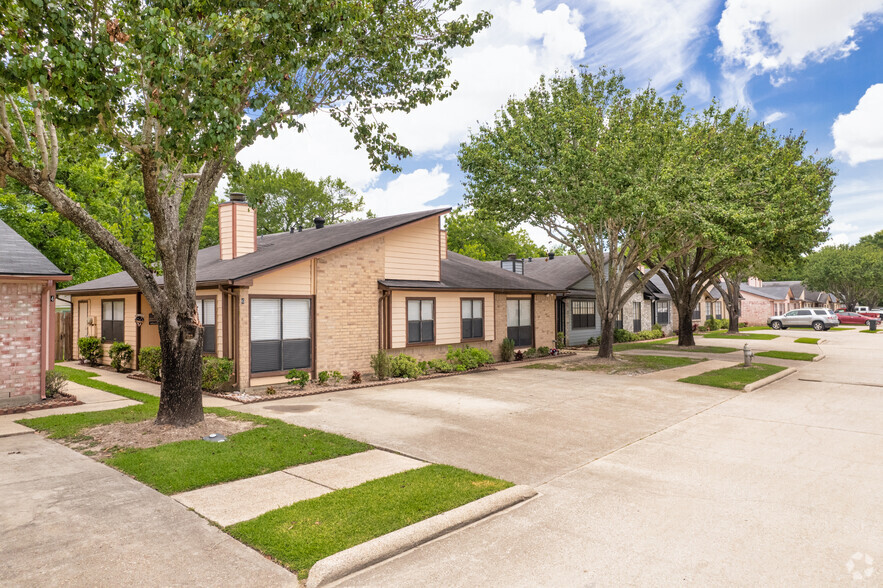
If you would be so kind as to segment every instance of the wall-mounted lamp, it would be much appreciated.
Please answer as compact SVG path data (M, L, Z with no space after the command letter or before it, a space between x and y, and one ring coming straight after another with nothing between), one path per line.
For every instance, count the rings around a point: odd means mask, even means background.
M244 305L245 303L245 298L243 297L241 297L241 304Z
M50 297L50 302L54 302L55 301L55 297L56 296L52 295Z

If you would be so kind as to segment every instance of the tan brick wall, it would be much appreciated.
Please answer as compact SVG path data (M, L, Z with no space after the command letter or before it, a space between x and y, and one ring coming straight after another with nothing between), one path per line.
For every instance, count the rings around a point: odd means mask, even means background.
M42 313L41 302L42 282L0 282L0 406L10 406L18 404L26 404L40 398L42 394L42 382L40 365L41 355L41 317Z
M533 346L538 347L544 346L552 348L555 347L555 295L537 294L534 298L535 341Z

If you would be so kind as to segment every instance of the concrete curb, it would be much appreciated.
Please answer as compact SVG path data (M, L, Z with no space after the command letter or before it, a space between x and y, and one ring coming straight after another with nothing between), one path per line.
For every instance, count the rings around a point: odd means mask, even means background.
M315 588L343 578L363 569L414 548L420 545L536 496L537 491L528 486L518 485L488 496L340 552L320 560L311 568L306 583L306 588Z
M746 385L743 389L744 392L750 392L756 390L788 376L796 372L796 368L791 367L777 373L755 382Z
M826 358L826 354L819 349L819 354L815 355L817 356L812 359L813 362L817 362L822 360Z

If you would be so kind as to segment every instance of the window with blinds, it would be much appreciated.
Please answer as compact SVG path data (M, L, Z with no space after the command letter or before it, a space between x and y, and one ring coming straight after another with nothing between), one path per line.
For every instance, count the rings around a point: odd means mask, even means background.
M657 303L656 322L661 325L665 325L669 324L670 318L670 301L658 301Z
M125 306L123 300L102 301L102 337L105 342L124 342L124 324Z
M623 329L624 327L624 311L621 309L619 312L615 321L615 329Z
M200 322L203 326L204 331L203 352L208 353L216 353L216 298L197 299L197 310Z
M310 299L270 298L251 298L250 332L251 338L251 373L282 371L307 368L311 366L311 303Z
M462 339L476 339L484 337L483 299L461 299L461 335Z
M571 300L571 306L572 328L575 329L596 328L595 300Z
M507 299L507 337L514 340L516 346L531 346L533 342L532 323L532 308L530 299Z
M722 319L722 303L720 302L715 302L714 304L715 318L719 320Z
M407 299L407 340L408 344L432 343L435 339L434 328L435 309L434 309L435 299Z

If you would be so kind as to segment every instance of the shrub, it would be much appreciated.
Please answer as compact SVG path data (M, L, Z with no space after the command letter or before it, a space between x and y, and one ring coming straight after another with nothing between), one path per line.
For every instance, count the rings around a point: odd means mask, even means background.
M501 355L502 361L509 362L513 360L515 344L514 340L510 338L505 338L501 343Z
M78 339L77 345L80 356L92 365L97 365L103 356L102 340L98 337L83 337Z
M428 371L429 370L440 373L448 373L453 372L455 368L453 364L449 361L445 359L434 359L427 362Z
M360 384L362 381L361 374L358 370L354 370L350 378L350 383L353 384Z
M46 398L54 398L58 393L63 392L67 382L67 378L60 372L55 370L47 370L45 374L45 379L46 383L45 390L45 394Z
M655 332L659 332L662 333L663 331L663 329L661 325L657 323L654 323L651 330Z
M464 372L468 370L462 365L457 365L454 369L454 371L459 372Z
M564 347L565 345L565 333L563 332L557 332L556 335L555 339L556 347L560 349Z
M728 325L728 321L721 319L716 319L713 317L709 317L706 321L704 326L708 331L712 331L720 329Z
M545 346L540 346L542 347L537 348L537 355L540 356L548 356L550 352L550 348Z
M388 379L391 373L391 361L389 355L385 352L387 351L380 349L377 354L371 356L370 364L377 379L382 381Z
M624 343L631 342L635 340L632 333L623 329L614 329L614 343Z
M330 372L330 376L332 380L333 380L335 384L339 384L344 378L344 377L340 371L335 370Z
M330 373L327 371L322 371L317 374L317 380L319 385L326 385L330 378Z
M232 359L207 356L203 358L202 389L208 391L213 392L217 390L222 386L230 381L234 370L234 363Z
M131 345L123 342L113 342L109 351L109 356L111 360L111 366L115 368L118 372L130 365L133 357L133 350Z
M310 376L309 372L303 370L293 369L286 374L286 378L289 384L293 386L296 385L302 390L310 380Z
M273 386L268 386L265 391L266 394L268 395L272 395L276 394L277 391L276 390Z
M522 361L524 358L524 353L521 351L516 351L514 354L514 360L517 361Z
M138 365L140 370L154 380L160 380L161 376L161 364L162 360L160 347L143 347L138 354Z
M419 376L423 373L417 360L409 355L403 354L399 354L391 360L391 375L395 377L402 377L412 379Z
M524 357L527 358L531 358L535 357L537 352L536 348L532 347L530 347L524 351Z
M455 348L449 347L447 354L447 361L455 367L461 365L467 370L476 368L494 362L493 357L488 350L466 346L462 348Z
M586 346L590 347L596 344L596 339L593 337L588 337L586 342Z

